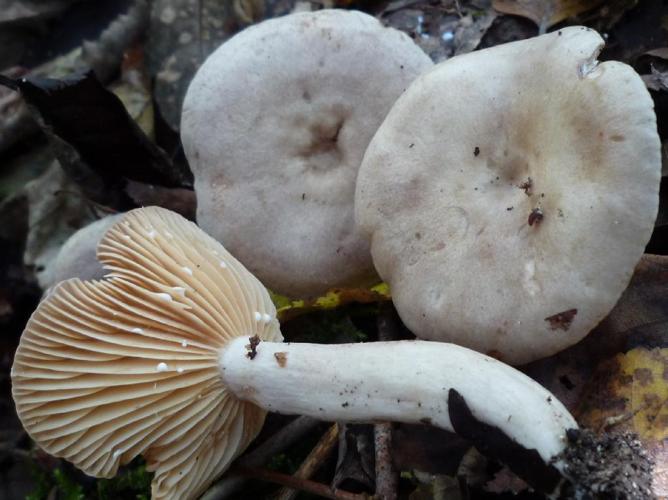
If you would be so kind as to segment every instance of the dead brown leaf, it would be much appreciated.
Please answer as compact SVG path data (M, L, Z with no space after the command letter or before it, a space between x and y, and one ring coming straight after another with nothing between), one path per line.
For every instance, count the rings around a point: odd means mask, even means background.
M668 91L668 70L656 68L653 64L650 68L650 73L648 74L641 75L644 82L648 89L656 91Z
M395 428L393 434L393 460L395 467L399 470L418 470L433 474L446 474L455 476L463 456L470 449L470 444L453 433L428 425L420 425L398 424Z
M637 265L629 286L608 316L582 341L566 350L548 358L542 359L525 366L524 371L551 391L573 412L579 405L585 389L597 365L617 355L638 347L652 348L668 346L668 256L645 254Z
M590 10L602 3L601 0L493 0L492 4L494 9L502 13L520 16L530 19L543 29L543 30L566 19L580 14Z
M174 131L179 129L182 102L189 83L204 59L223 42L246 23L239 16L253 16L258 13L255 9L257 2L250 1L228 2L221 2L209 0L156 0L151 3L150 23L147 40L145 47L147 67L150 74L155 80L154 97L161 115Z
M163 207L178 213L187 218L194 221L196 216L196 201L195 192L189 189L175 188L167 188L159 186L130 181L126 189L127 193L134 202L139 206L150 206L154 205Z
M526 372L553 392L575 415L579 423L597 430L616 433L630 431L638 434L645 450L656 462L653 484L655 495L668 495L668 274L668 256L646 255L637 264L631 283L611 312L589 336L574 346L552 357L527 365Z
M33 267L39 284L44 288L52 283L51 274L54 270L50 265L65 241L78 229L95 220L90 203L75 183L68 178L58 162L54 161L50 168L38 178L27 184L25 188L29 205L29 228L24 255L24 264Z

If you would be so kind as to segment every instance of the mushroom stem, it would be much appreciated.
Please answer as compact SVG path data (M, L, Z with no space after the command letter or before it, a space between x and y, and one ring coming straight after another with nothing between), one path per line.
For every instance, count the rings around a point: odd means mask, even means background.
M378 342L363 344L328 345L263 342L255 346L253 360L248 356L249 342L247 338L238 338L228 343L221 351L219 360L222 377L226 385L239 397L270 411L311 416L321 419L340 421L392 421L408 423L429 423L447 430L459 432L455 421L453 428L452 388L464 400L476 423L499 432L525 450L535 450L546 465L566 447L566 430L577 427L575 420L559 401L541 386L520 372L494 359L457 345L420 341Z

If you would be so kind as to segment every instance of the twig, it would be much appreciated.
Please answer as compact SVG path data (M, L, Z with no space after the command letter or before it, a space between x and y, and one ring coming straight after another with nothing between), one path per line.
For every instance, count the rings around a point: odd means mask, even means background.
M596 431L597 434L605 431L609 431L613 428L633 418L640 412L645 410L649 408L649 403L645 402L645 403L636 408L618 415L613 415L606 418L599 427Z
M255 467L263 464L271 457L285 450L298 441L306 434L313 430L321 422L312 418L303 416L297 418L283 428L252 451L238 460L238 466ZM223 500L229 497L244 485L246 479L232 474L226 476L208 490L201 500Z
M335 446L338 440L339 426L335 422L322 437L306 458L294 475L295 478L309 479L321 466L324 461L328 458ZM298 491L290 488L284 488L275 496L276 500L292 500L298 493Z
M33 458L32 452L17 448L13 445L4 443L0 443L0 455L5 454L9 455L15 458L23 460L29 460Z
M374 427L375 455L375 466L376 484L375 493L377 497L383 500L396 500L398 487L398 474L394 467L392 460L392 423L376 423ZM382 341L395 340L399 337L396 311L391 303L381 304L379 315L377 319L378 339Z
M18 82L14 79L0 74L0 85L4 86L11 89L12 90L16 91L19 87Z
M238 467L234 470L249 478L262 480L279 484L295 489L311 493L335 500L369 500L368 496L364 494L356 494L341 490L331 488L330 486L303 478L299 478L291 475L280 473L263 468Z

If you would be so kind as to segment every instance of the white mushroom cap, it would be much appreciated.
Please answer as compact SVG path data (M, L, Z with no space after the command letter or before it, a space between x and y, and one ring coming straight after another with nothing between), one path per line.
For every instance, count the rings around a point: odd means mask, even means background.
M49 274L51 279L47 287L70 278L78 278L83 280L103 278L105 272L101 263L97 258L96 251L98 244L109 228L121 218L122 214L109 215L83 227L68 238L61 248L56 258L51 265L53 270Z
M495 355L510 363L521 363L552 354L583 338L610 310L624 290L650 236L657 211L661 160L653 103L639 76L627 65L617 62L595 63L603 41L596 31L574 26L550 34L452 58L418 79L399 99L370 144L360 170L356 196L356 220L371 237L374 266L389 284L401 318L419 338L450 341Z
M375 276L367 242L353 226L353 201L357 172L368 143L398 96L418 74L432 66L430 59L403 32L383 27L375 18L356 11L322 10L269 20L244 30L217 49L197 72L184 101L181 131L182 142L195 177L199 226L220 241L272 290L291 296L313 296L333 287L362 285L373 281Z
M265 411L240 400L226 388L220 378L217 359L219 349L236 336L257 336L266 340L282 340L273 305L264 287L217 242L181 217L161 208L133 210L109 230L98 248L98 256L109 272L105 280L86 282L75 279L59 284L32 316L22 336L12 370L13 394L19 417L31 437L48 453L67 459L90 475L111 478L120 466L140 454L146 458L148 470L156 472L152 486L152 498L195 498L253 439L263 423Z

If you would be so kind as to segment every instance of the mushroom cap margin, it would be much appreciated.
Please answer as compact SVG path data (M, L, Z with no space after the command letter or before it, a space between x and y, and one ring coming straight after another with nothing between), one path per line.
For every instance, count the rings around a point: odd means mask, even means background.
M584 27L571 27L532 39L503 45L452 58L418 78L398 100L368 148L359 173L356 196L356 221L370 237L374 264L381 277L389 282L400 317L419 338L451 341L517 364L552 354L582 339L612 308L627 285L653 229L657 209L660 172L660 147L652 101L640 77L627 65L612 61L596 64L595 59L604 42L596 32ZM528 225L528 217L536 207L545 215L538 225ZM531 196L521 187L531 178Z

